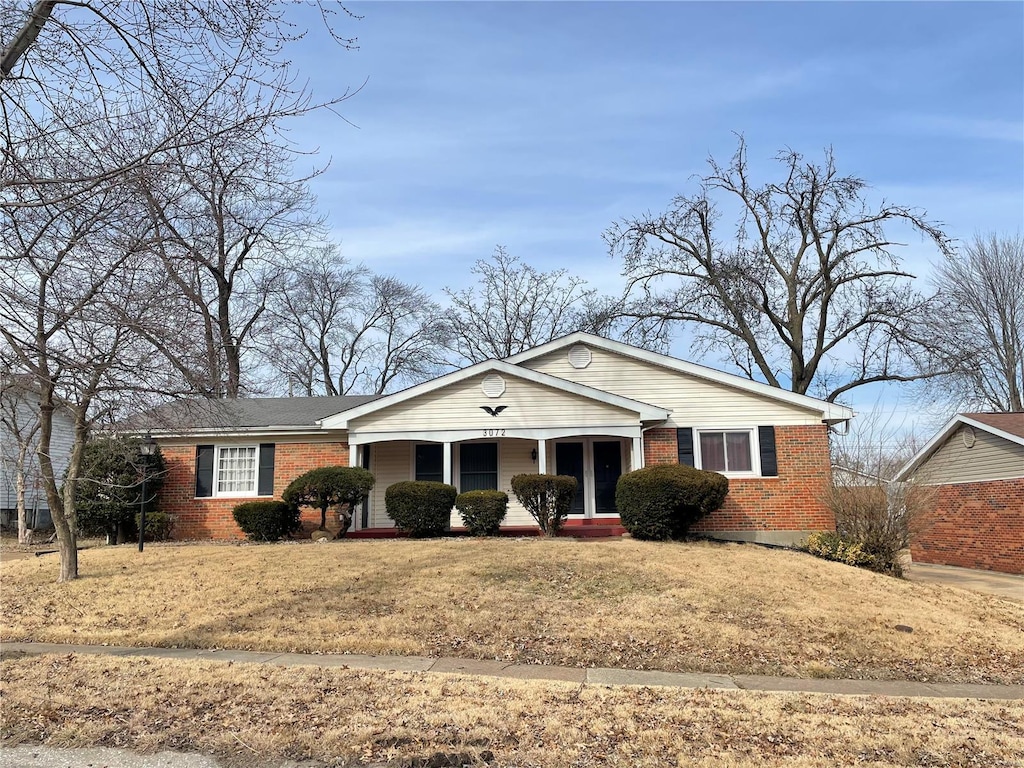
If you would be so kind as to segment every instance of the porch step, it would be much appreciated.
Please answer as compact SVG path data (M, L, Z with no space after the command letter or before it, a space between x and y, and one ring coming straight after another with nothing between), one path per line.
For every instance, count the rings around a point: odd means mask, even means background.
M609 538L622 536L626 532L625 528L618 524L603 524L587 521L586 524L568 524L562 529L560 536L564 538ZM407 533L391 528L376 528L348 532L344 538L349 539L383 539L404 538L409 537ZM501 529L499 535L511 537L535 536L539 535L539 529L533 526L514 526ZM448 532L448 536L467 536L465 529L456 528Z

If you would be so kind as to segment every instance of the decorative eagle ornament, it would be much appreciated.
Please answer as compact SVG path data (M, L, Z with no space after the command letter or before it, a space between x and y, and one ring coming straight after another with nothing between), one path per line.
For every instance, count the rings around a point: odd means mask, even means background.
M489 414L494 417L496 417L503 411L508 407L503 405L492 408L493 407L488 406L480 406L482 410L486 411Z

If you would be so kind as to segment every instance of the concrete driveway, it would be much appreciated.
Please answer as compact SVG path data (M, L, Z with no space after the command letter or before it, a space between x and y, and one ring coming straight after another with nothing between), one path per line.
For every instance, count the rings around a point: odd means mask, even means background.
M906 571L906 575L909 580L957 587L997 596L1024 603L1024 577L992 571L979 570L919 563L912 563Z

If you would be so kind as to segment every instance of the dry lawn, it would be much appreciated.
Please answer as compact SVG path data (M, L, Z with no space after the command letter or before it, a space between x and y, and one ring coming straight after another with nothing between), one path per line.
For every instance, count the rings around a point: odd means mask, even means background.
M433 764L484 764L562 768L577 766L785 766L799 768L867 763L877 766L1021 766L1024 753L1024 703L661 689L621 689L417 673L395 673L64 655L21 659L0 663L0 743L44 743L57 747L117 746L145 752L168 749L214 753L237 765L253 765L257 760L311 759L337 765L387 762L394 765L423 765L438 753L458 759Z
M2 563L2 639L18 640L310 652L441 655L567 665L735 673L1009 683L1024 683L1024 605L959 590L892 579L799 553L732 544L653 544L627 540L604 542L454 539L430 541L345 541L327 544L148 546L142 556L131 547L105 547L81 552L81 580L55 587L58 563L52 556ZM911 625L911 634L896 631L895 625Z

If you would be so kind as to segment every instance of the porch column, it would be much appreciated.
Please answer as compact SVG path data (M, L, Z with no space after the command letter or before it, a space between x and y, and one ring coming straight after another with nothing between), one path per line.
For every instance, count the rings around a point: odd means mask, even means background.
M538 474L547 474L546 439L539 439L537 448L538 454Z
M349 444L349 467L360 467L359 446L355 444Z
M631 469L634 470L644 468L643 441L642 433L641 436L632 438L632 452Z
M451 442L443 442L443 482L448 485L452 485L452 446Z

